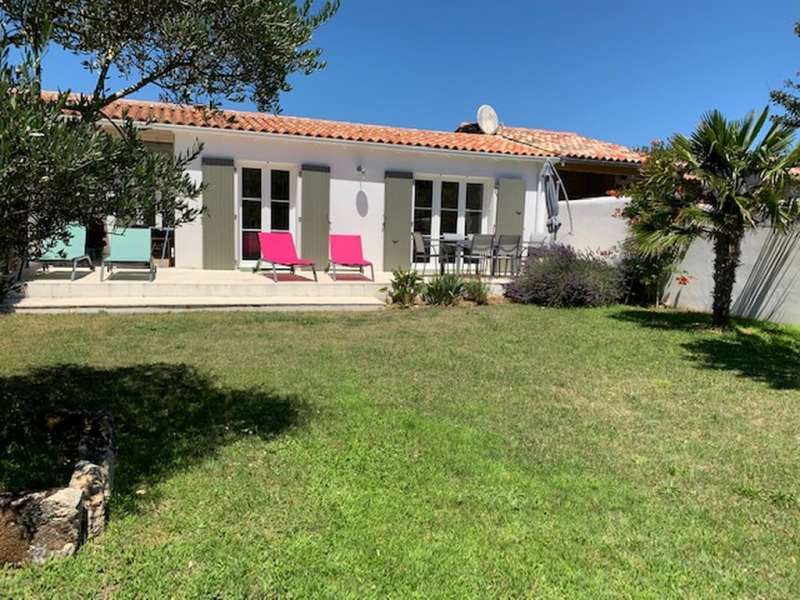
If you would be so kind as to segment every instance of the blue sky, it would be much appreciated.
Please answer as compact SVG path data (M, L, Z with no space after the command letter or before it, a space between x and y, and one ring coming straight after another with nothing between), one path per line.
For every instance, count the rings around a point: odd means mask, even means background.
M669 0L574 0L568 3L531 0L403 0L343 0L340 12L317 32L313 44L322 48L329 67L309 77L293 77L294 90L281 98L284 114L452 131L462 121L473 120L478 104L491 103L505 124L571 131L629 145L641 145L678 131L690 131L703 112L716 107L734 118L768 103L768 93L800 69L800 39L793 34L793 23L800 18L800 3L789 0ZM77 60L53 49L46 65L45 86L89 91L91 79L83 74ZM136 97L157 99L157 90L145 90Z

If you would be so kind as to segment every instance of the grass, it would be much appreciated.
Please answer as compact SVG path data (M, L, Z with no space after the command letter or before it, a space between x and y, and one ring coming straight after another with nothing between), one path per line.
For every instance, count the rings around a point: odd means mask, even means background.
M8 317L0 319L0 400L5 420L0 486L17 488L57 480L69 468L53 460L31 424L49 406L110 406L118 421L120 462L109 530L73 559L34 568L0 570L0 598L297 597L320 596L379 597L794 597L800 586L800 330L746 322L731 334L710 330L704 316L619 308L569 311L505 305L472 309L437 309L360 314L287 315L262 313Z

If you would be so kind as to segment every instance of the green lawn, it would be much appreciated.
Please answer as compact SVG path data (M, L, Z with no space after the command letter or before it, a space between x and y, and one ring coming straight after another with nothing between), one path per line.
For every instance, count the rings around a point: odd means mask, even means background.
M474 309L395 311L366 314L312 314L218 313L134 316L80 315L0 318L0 397L5 423L35 415L46 405L111 406L118 420L120 464L109 531L74 558L39 568L0 571L0 598L177 597L228 598L276 596L425 597L796 597L800 586L800 330L747 323L727 335L708 329L706 317L622 308L566 311L506 305ZM52 481L46 450L19 427L6 427L7 451L0 465L0 488Z

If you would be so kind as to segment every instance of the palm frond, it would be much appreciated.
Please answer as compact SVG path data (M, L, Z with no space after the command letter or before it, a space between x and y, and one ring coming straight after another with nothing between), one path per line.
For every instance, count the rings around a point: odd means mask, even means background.
M644 255L653 257L672 252L682 252L688 249L692 242L697 237L693 233L685 231L669 229L671 230L655 231L640 234L636 236L640 249Z

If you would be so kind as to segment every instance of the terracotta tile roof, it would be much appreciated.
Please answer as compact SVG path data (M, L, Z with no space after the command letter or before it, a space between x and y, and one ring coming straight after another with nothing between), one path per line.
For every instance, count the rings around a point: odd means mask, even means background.
M630 163L642 163L643 155L621 145L590 138L571 132L563 132L526 128L501 126L498 135L510 140L523 143L541 150L544 156L557 156L571 158Z
M110 118L121 118L125 111L135 121L166 124L349 141L376 143L492 154L531 157L566 157L629 162L640 162L642 158L625 147L588 138L571 133L509 127L504 127L495 135L487 135L469 129L452 132L414 129L275 115L266 113L233 110L209 111L201 107L126 99L115 102L104 110Z

